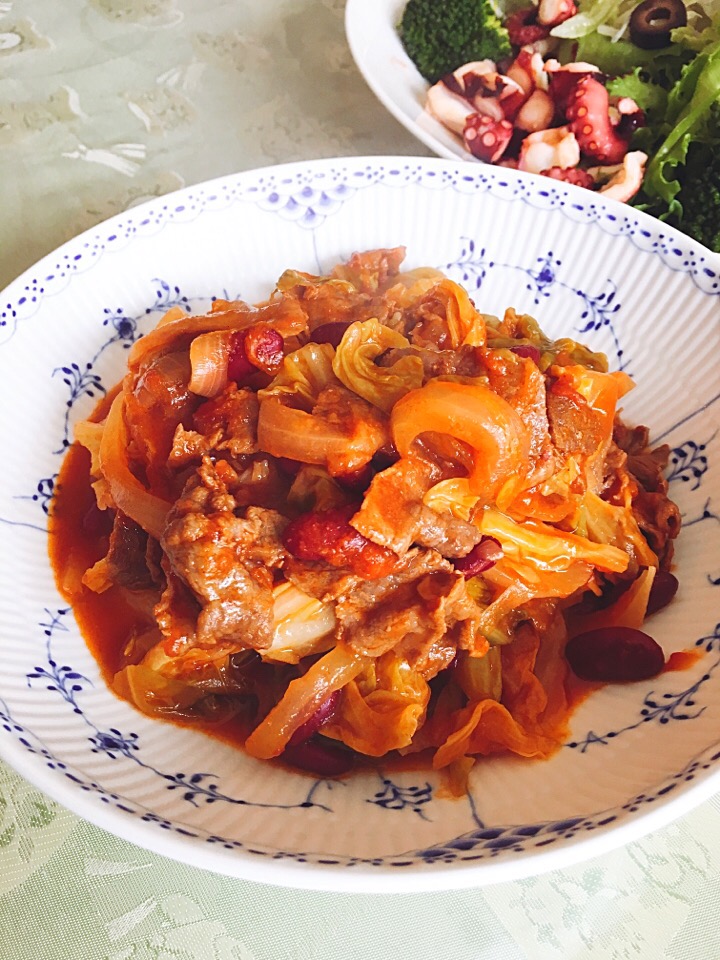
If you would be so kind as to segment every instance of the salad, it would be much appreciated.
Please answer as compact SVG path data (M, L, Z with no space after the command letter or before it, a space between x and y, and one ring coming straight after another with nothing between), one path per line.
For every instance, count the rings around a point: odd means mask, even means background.
M569 339L548 339L533 318L508 309L502 318L480 314L463 288L433 268L402 270L403 247L357 254L322 277L287 269L264 304L217 301L208 315L190 317L176 307L129 350L126 375L87 421L79 423L56 485L49 543L56 579L113 690L146 714L234 736L252 756L328 775L346 772L361 759L422 753L460 782L478 757L499 752L546 758L563 743L574 701L567 683L570 674L595 682L642 680L665 669L663 650L642 628L645 618L671 600L678 582L669 571L680 520L662 475L670 449L649 450L647 429L625 426L616 415L619 401L634 385L626 373L609 371L606 358Z
M632 204L678 228L713 250L720 252L720 0L577 0L539 0L538 5L512 0L501 16L489 0L449 0L441 5L429 0L408 0L397 29L406 51L429 84L425 109L462 140L467 150L478 159L570 182Z

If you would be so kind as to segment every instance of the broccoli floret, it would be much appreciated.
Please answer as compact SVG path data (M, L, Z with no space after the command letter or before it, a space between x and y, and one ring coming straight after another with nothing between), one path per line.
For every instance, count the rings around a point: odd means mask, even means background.
M508 33L494 9L491 0L408 0L398 30L406 52L424 78L432 84L465 63L488 58L497 61L512 54Z
M720 149L714 149L704 144L695 144L690 147L681 190L677 196L683 211L676 224L680 229L712 250L720 253Z

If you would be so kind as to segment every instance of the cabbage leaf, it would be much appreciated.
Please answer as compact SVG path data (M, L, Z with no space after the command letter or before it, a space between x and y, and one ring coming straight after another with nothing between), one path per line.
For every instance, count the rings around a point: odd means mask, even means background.
M375 318L353 323L347 330L337 348L332 364L332 369L339 380L349 389L364 399L388 413L400 397L422 385L424 373L423 363L420 357L412 355L404 355L387 367L378 366L374 361L390 348L401 349L411 346L403 335L382 324Z
M305 404L308 409L312 408L322 390L331 385L338 385L338 381L333 372L334 348L330 345L311 342L285 356L280 370L268 387L258 391L258 396L261 400L271 397L278 397L284 400L290 398Z

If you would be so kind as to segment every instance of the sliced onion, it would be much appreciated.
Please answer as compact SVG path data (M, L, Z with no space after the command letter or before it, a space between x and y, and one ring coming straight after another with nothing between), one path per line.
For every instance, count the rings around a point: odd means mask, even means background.
M468 554L462 557L456 558L452 561L455 568L467 579L474 577L494 566L503 556L503 549L501 544L495 537L483 536L480 542L474 546Z
M329 453L338 449L344 444L345 438L340 429L331 427L307 412L284 406L278 397L268 397L261 402L258 424L258 442L261 449L275 456L287 458L305 463L320 464L326 463Z
M161 326L178 320L187 319L187 315L184 309L178 305L176 305L167 310L159 320L156 326Z
M258 442L260 449L275 456L310 464L328 465L331 473L348 473L359 469L369 462L385 440L385 433L377 424L360 422L353 433L318 416L284 405L279 397L269 396L261 400L258 424Z
M280 755L295 731L309 720L334 691L342 688L359 674L370 660L366 657L355 653L340 643L311 666L305 674L290 683L282 698L253 732L245 743L245 748L250 755L260 759L268 759Z
M190 346L190 360L192 372L188 388L191 392L204 397L214 397L224 389L228 381L228 365L234 331L213 331L195 337Z
M211 331L230 331L243 329L258 321L257 313L245 305L244 309L239 308L222 312L212 313L205 316L188 317L172 320L157 327L134 343L129 353L128 362L131 372L135 371L154 354L165 352L169 349L174 340L181 338L189 339Z
M100 464L102 473L109 486L113 501L119 510L137 523L151 536L159 540L164 532L167 514L170 508L170 504L149 492L132 473L127 460L128 436L123 414L124 396L121 392L113 402L107 417L100 446Z
M320 728L332 715L338 703L340 696L340 691L335 689L326 700L322 702L318 708L305 723L296 729L288 743L288 747L293 747L306 742L317 733Z

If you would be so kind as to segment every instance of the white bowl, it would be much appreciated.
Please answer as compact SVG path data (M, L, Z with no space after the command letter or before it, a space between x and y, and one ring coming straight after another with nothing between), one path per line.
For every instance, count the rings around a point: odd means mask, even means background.
M399 891L475 885L527 875L596 854L658 826L709 796L720 784L720 449L717 420L720 403L720 258L644 214L575 187L488 166L427 159L389 157L312 161L245 173L193 187L130 210L60 247L7 288L0 303L0 406L5 447L0 505L0 755L56 800L115 834L190 864L264 882L338 890ZM703 655L692 668L647 682L607 687L588 699L573 716L571 741L547 763L498 758L477 763L467 797L443 799L432 771L361 773L340 782L318 780L261 763L203 734L148 719L108 691L54 583L47 557L46 512L72 422L89 414L99 393L122 375L128 345L173 303L199 313L214 296L260 299L287 266L320 273L356 250L406 244L408 266L432 264L466 285L481 310L495 314L510 306L534 314L549 334L585 340L635 377L638 386L627 398L625 418L650 424L654 438L672 444L671 494L685 517L677 547L678 598L653 622L653 633L666 651L699 650Z
M440 157L480 163L466 148L461 139L423 109L429 86L405 51L396 29L408 0L347 0L345 14L346 35L355 63L368 85L386 109L415 137Z

